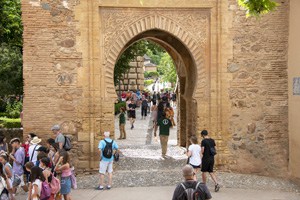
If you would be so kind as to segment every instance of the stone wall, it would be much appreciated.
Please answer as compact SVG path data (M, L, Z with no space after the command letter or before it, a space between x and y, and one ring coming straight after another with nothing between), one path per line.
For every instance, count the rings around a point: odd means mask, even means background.
M218 148L217 163L219 168L247 173L272 174L281 175L286 173L288 165L288 99L287 70L288 16L289 0L283 0L278 10L260 19L246 18L245 11L240 10L235 0L203 0L145 1L143 5L137 0L101 0L97 1L77 0L23 0L22 6L24 29L24 89L25 93L24 106L24 134L35 130L42 138L52 137L50 127L57 123L62 125L64 132L72 135L76 144L73 153L79 167L84 170L98 168L97 144L102 137L103 131L110 130L114 136L114 125L113 100L116 96L113 80L114 65L120 53L134 42L144 38L149 38L163 46L173 58L181 81L180 114L180 126L184 127L179 132L179 143L184 146L189 135L197 133L206 128L216 140Z
M231 104L231 110L229 123L230 127L229 131L232 135L231 150L234 155L237 162L233 169L243 172L271 174L279 175L281 171L286 173L287 169L289 156L288 151L288 95L287 74L288 22L289 1L281 1L277 11L269 14L258 19L245 17L245 12L238 8L235 0L230 0L228 6L233 14L232 29L231 27L233 46L233 58L229 60L227 68L232 77L228 91Z
M296 85L295 79L299 79L300 75L300 58L299 54L300 50L300 25L298 20L300 17L300 1L296 0L290 0L290 15L289 34L290 32L289 39L289 53L288 57L289 61L288 63L289 85L289 136L290 152L289 161L290 165L289 167L291 175L298 178L300 184L300 170L299 172L300 160L299 152L300 146L300 133L299 135L300 125L299 121L300 117L300 91L299 86L300 82ZM298 92L294 91L296 88L298 84Z

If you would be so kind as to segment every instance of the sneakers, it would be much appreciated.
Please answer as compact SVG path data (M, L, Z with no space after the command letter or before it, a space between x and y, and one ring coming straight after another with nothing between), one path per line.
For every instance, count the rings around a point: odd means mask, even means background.
M103 186L99 186L94 189L98 190L104 190L104 187ZM110 184L109 186L108 184L106 187L107 190L110 190L111 188Z
M99 186L94 189L98 190L103 190L105 188L103 186Z
M220 186L221 185L217 184L215 186L215 192L218 192L220 190Z

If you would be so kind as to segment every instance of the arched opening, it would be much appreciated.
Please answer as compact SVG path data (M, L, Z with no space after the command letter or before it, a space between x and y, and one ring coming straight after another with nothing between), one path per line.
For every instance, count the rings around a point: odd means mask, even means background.
M119 53L118 57L120 57L125 50L131 45L140 40L144 39L152 41L156 43L165 49L169 54L172 58L176 67L178 78L177 91L177 110L178 114L177 121L177 144L181 146L186 146L189 136L196 133L197 121L197 105L195 100L193 100L193 96L196 83L196 78L197 74L195 61L188 48L184 45L182 41L175 36L165 31L158 29L152 29L143 32L137 35L127 42Z

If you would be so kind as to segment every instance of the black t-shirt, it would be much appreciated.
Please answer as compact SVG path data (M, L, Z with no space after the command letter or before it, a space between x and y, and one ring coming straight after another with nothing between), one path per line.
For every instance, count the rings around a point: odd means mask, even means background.
M202 160L213 158L213 156L211 154L210 149L211 147L215 147L216 145L214 140L210 138L206 139L203 139L201 143L201 147L204 147L204 151L203 155Z
M136 105L132 103L131 103L127 106L129 107L129 111L132 113L135 113ZM132 109L134 110L130 110L130 108Z
M181 184L182 183L178 184L173 194L173 196L172 200L187 200L185 193L185 191ZM200 190L200 199L203 200L211 199L212 197L210 193L210 192L205 184L201 183L200 183L197 189L198 190ZM184 184L186 188L195 188L198 182L196 181L186 181L182 184Z

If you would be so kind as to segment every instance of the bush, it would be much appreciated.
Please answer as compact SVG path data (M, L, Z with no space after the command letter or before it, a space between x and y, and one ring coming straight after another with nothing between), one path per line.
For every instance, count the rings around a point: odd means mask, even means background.
M148 79L150 80L145 80L144 83L145 86L148 86L154 83L154 80L152 79Z
M115 115L119 114L120 113L120 109L121 107L125 107L126 109L126 102L118 102L120 103L115 103Z
M145 71L144 73L144 77L147 78L152 78L160 76L159 75L157 71Z
M8 103L6 107L6 112L8 117L11 118L19 118L20 116L20 114L22 110L22 102L20 101L16 101L12 103Z
M11 118L0 117L0 128L20 128L21 126L21 119L19 118L15 119Z
M0 112L5 112L6 110L6 105L7 105L4 99L0 98ZM0 115L0 117L1 117L1 116Z

